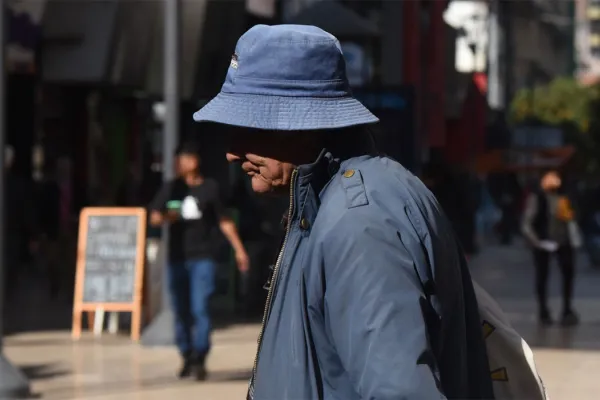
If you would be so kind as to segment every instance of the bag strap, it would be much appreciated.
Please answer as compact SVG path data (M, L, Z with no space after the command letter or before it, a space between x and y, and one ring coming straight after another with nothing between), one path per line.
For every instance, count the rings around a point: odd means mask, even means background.
M439 389L448 396L456 395L466 388L462 385L468 385L468 394L478 398L493 399L494 395L491 378L489 374L489 365L486 347L481 334L480 351L476 351L472 354L464 354L470 371L464 382L453 382L454 376L450 368L456 365L454 361L448 360L448 355L443 346L444 325L441 317L434 305L437 301L443 311L445 294L445 288L440 288L433 277L433 273L430 263L424 277L415 263L413 267L421 285L423 295L420 299L420 305L426 326L428 340L434 360L427 360L425 357L420 361L434 367L433 371L438 371L439 377L435 378ZM460 262L460 273L463 290L462 295L465 306L465 323L473 328L469 332L476 335L481 332L478 328L480 323L479 312L475 295L472 286L470 274L464 256ZM456 243L460 250L460 245Z
M438 314L433 305L432 297L436 295L436 289L434 281L431 279L423 280L417 268L415 263L413 267L421 285L424 296L419 299L420 308L425 322L427 338L431 348L431 352L423 352L416 363L428 365L434 373L434 377L437 388L442 392L446 392L443 389L441 379L438 377L442 372L439 367L439 360L441 356L441 318Z

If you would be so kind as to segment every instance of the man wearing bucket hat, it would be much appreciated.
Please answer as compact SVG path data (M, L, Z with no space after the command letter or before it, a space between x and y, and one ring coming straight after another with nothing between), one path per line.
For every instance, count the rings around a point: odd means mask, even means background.
M274 266L248 397L255 400L316 399L386 399L493 398L490 374L471 281L457 241L433 196L420 181L398 163L376 152L367 127L379 120L351 95L340 45L334 36L316 27L287 25L271 26L256 25L239 39L220 94L194 115L195 121L213 123L204 129L229 135L230 145L227 160L238 163L250 177L254 192L290 196L283 244ZM443 291L432 282L445 281Z

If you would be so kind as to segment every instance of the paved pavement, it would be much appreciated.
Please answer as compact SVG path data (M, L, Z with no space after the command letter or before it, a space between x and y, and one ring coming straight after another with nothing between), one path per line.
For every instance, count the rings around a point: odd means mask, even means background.
M77 342L72 342L68 334L61 332L37 333L12 336L6 342L6 355L30 377L32 391L40 398L46 400L163 400L167 398L214 400L244 399L254 356L259 326L255 325L245 325L219 330L214 338L214 349L207 363L211 372L208 383L180 382L174 377L179 364L179 358L173 348L160 348L150 349L131 344L126 337L112 337L108 334L99 340L87 335Z
M538 325L536 317L537 309L533 294L534 287L533 268L530 254L524 246L516 244L511 247L491 246L471 261L471 270L473 278L492 294L508 315L517 330L533 348L538 368L552 400L590 400L599 398L600 383L597 378L600 367L600 271L592 269L585 254L578 255L575 307L581 316L581 325L573 328L563 328L558 326L543 328ZM556 319L559 315L561 302L560 297L560 271L556 266L551 273L551 305Z
M149 400L170 398L213 400L244 398L256 345L258 325L235 325L217 331L214 336L214 350L209 359L210 379L207 383L179 382L173 377L179 361L175 351L169 348L148 349L133 345L124 336L114 337L107 335L99 339L87 335L79 342L72 342L68 333L63 331L20 334L8 337L6 341L6 355L29 376L35 392L42 398L48 400ZM589 269L587 260L581 259L579 265L576 306L582 317L582 326L570 329L555 327L544 329L538 327L535 317L535 304L532 296L533 276L528 253L520 244L509 248L490 246L470 262L473 277L498 300L518 329L534 349L538 366L553 400L577 400L597 399L600 386L597 376L600 368L600 271ZM553 276L552 302L555 312L559 313L558 267Z

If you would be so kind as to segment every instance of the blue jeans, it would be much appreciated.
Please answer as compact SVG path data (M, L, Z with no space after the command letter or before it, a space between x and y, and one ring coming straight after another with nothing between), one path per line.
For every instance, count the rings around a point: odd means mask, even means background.
M215 286L215 262L210 259L199 259L176 263L169 263L168 270L168 281L173 309L175 316L175 336L176 344L181 354L185 356L194 353L203 356L207 354L210 348L210 340L211 324L208 305Z

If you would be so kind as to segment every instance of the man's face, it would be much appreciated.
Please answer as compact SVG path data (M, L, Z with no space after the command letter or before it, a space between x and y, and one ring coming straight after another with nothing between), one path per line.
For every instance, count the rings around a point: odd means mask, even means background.
M177 172L180 174L187 174L196 170L199 166L199 161L197 156L193 154L186 153L178 154L177 161Z
M241 131L230 134L230 147L226 157L230 163L236 162L240 164L243 171L250 177L253 191L260 194L288 194L293 171L298 165L314 161L318 153L317 147L312 139L315 137L306 133L274 132L269 131L247 130Z
M562 183L562 180L556 171L551 171L545 174L544 174L541 180L541 186L543 190L548 191L554 191L559 189Z

